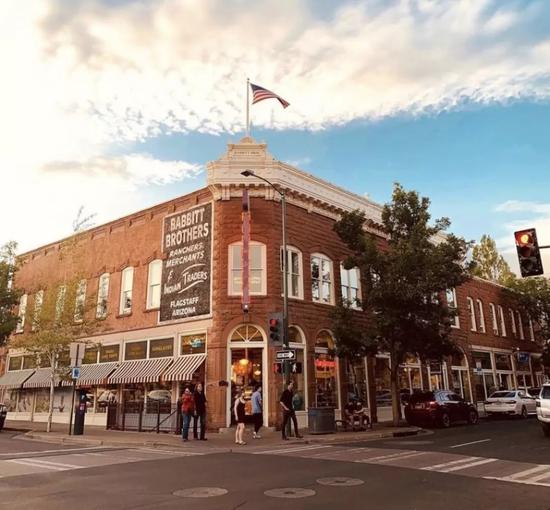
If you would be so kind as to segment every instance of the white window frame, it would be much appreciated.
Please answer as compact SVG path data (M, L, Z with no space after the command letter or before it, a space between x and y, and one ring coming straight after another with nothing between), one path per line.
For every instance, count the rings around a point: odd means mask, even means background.
M505 337L507 336L507 332L505 323L505 319L503 309L501 305L497 305L500 322L501 330L501 336Z
M474 303L473 299L469 296L468 295L467 300L468 310L470 322L470 330L475 332L477 331L477 327L475 310Z
M534 330L533 323L532 319L529 316L528 320L528 324L530 337L530 339L533 343L535 340Z
M108 302L109 289L110 281L110 274L106 272L100 275L98 282L98 293L96 311L96 318L104 318L107 316Z
M508 309L511 321L511 325L512 331L513 336L517 336L517 331L516 322L514 314L514 311L510 308Z
M452 328L460 328L460 321L458 313L458 306L456 294L456 288L451 288L446 290L445 296L446 298L448 308L456 311L457 313L453 319L455 321L451 325ZM449 294L451 294L453 302L451 303L449 300Z
M87 283L85 279L78 281L75 301L74 318L74 322L82 322L84 318Z
M55 320L58 321L60 320L65 306L66 287L65 285L61 285L58 290L57 299L56 297L55 314Z
M484 315L483 303L481 299L477 299L476 301L479 314L479 328L480 332L485 333L486 333L486 327Z
M517 320L519 335L520 335L520 339L523 340L525 339L522 319L520 311L516 311L516 313L518 321Z
M250 248L255 247L260 247L261 253L261 268L255 268L253 269L261 271L261 287L260 291L256 291L248 290L251 296L267 295L267 264L266 245L263 243L255 241L250 241L249 246ZM233 247L238 246L242 249L242 241L229 244L228 249L228 295L233 296L242 296L242 282L240 291L235 291L233 288L233 273L239 271L241 272L241 283L242 281L242 266L239 270L234 268L234 264ZM241 267L242 259L239 264ZM249 270L252 269L249 265Z
M297 248L293 246L287 245L287 256L286 260L287 266L287 294L289 298L300 299L304 299L303 278L303 256L301 251ZM293 254L298 256L298 273L292 273L291 269L292 267L292 256ZM298 277L298 292L293 294L292 283L293 275ZM280 252L280 266L281 274L283 271L283 248L281 245Z
M160 308L160 293L162 277L162 259L155 259L148 264L147 298L146 307L147 310L156 309ZM156 268L159 268L158 275L158 280L153 281L153 276ZM154 290L158 287L159 291L158 298L158 303L154 298Z
M120 299L119 310L119 314L123 315L131 313L132 309L134 271L134 267L130 266L124 269L121 273ZM128 300L129 298L129 306L127 306Z
M496 309L495 305L493 303L489 303L491 315L491 318L493 333L495 336L499 336L498 323L498 321Z
M360 310L361 308L360 304L362 297L361 292L361 288L360 271L358 267L354 267L348 270L344 269L343 263L340 263L340 280L341 295L344 303L349 304L350 309L351 308ZM351 272L356 272L357 286L357 300L354 300L350 299L350 291L353 287L349 286L349 277ZM345 273L346 274L348 285L344 285L344 281L343 277ZM344 295L344 289L346 289L346 295Z
M27 304L28 296L27 294L22 294L19 301L18 317L18 321L15 332L18 333L23 333L24 329L25 321L25 317Z
M335 300L334 297L334 265L332 260L327 256L321 253L312 253L310 259L310 272L312 285L311 289L312 293L312 301L316 303L326 304L330 305L334 305ZM321 270L323 261L328 262L329 266L329 301L327 302L323 300L322 295L322 288L319 284L319 299L315 299L313 292L313 284L314 280L312 272L313 259L319 259L320 264L319 265ZM320 284L322 281L322 276L320 273L319 280Z
M33 319L31 327L31 331L35 331L39 324L40 316L42 308L44 296L44 290L38 290L35 295L34 304L34 310Z

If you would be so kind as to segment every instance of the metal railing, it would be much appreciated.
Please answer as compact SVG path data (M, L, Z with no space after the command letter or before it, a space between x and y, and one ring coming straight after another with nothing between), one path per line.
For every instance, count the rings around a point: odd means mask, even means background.
M156 432L179 433L181 430L182 422L178 404L150 400L146 403L142 402L125 402L109 405L107 409L107 429L128 431L149 432Z

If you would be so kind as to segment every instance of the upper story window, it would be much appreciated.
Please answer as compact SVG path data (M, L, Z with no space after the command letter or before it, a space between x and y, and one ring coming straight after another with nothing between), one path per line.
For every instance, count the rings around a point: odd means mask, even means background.
M360 308L360 276L359 270L357 267L346 270L342 264L340 264L341 292L343 303L348 305L353 308Z
M315 254L311 256L312 297L313 301L323 303L332 304L334 303L333 290L333 263L329 258L321 254Z
M498 305L498 310L500 322L501 334L503 337L507 336L505 321L505 319L503 309L501 305Z
M486 330L484 315L483 302L479 299L477 299L478 316L479 324L479 331L485 334Z
M249 293L252 295L265 295L267 291L266 266L266 246L261 243L251 241L249 245ZM242 242L229 244L229 280L228 291L229 295L242 295L243 275L242 252Z
M517 318L517 325L520 338L520 339L524 340L525 339L524 334L522 319L520 311L518 311L516 312Z
M58 321L60 320L64 309L65 303L66 290L66 286L62 284L59 288L56 301L55 310L55 320Z
M534 332L533 322L531 318L529 318L528 321L529 332L530 338L531 341L535 341L535 337Z
M16 333L22 333L24 330L25 318L27 303L27 294L23 294L20 298L19 303L18 318L18 322L16 328Z
M77 288L75 303L74 320L77 322L82 322L83 320L85 306L85 302L87 283L85 279L79 281Z
M130 313L132 309L132 293L133 285L134 267L127 267L122 271L121 280L120 304L119 311L120 315Z
M511 323L512 333L515 336L517 336L516 320L515 319L514 313L512 309L509 309L509 314Z
M475 312L474 303L472 298L468 296L467 298L468 310L470 322L470 330L473 331L477 331L477 327L476 320Z
M301 251L291 246L287 246L287 257L286 261L287 265L287 286L288 296L294 298L303 299L303 275L302 271L303 264ZM281 248L281 271L283 271L283 251Z
M493 333L498 336L499 333L498 328L498 323L495 305L492 303L489 304L490 308L492 325Z
M456 314L453 319L453 322L451 323L451 327L458 328L460 327L458 312L458 308L455 288L450 288L452 289L447 289L446 293L446 297L448 308L456 312Z
M148 270L147 306L147 309L160 308L161 286L162 266L162 262L159 258L149 263Z
M40 319L44 297L44 290L40 290L35 294L34 305L34 310L32 326L33 331L39 327Z
M108 298L109 290L110 277L109 273L104 273L99 277L98 288L98 293L96 311L96 318L105 318L107 315Z

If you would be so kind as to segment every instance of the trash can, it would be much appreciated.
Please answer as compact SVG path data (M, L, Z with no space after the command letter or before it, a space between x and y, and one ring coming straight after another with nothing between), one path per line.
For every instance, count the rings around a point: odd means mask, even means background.
M310 434L322 434L335 433L336 429L335 418L335 410L331 407L310 407L308 410L308 426Z

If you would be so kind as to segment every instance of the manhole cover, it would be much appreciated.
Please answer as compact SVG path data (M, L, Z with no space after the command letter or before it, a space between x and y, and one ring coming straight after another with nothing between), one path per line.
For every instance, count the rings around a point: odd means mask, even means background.
M174 491L173 495L181 497L198 498L205 498L225 495L229 491L223 488L213 487L197 487L195 488L191 488Z
M355 486L364 484L364 480L346 477L329 477L317 479L317 483L321 485L336 486L340 486L344 487Z
M433 442L435 441L423 440L417 440L419 441L411 440L401 440L397 441L387 442L384 444L393 445L397 444L402 445L427 445L435 443Z
M281 488L277 489L273 489L265 491L264 494L271 497L284 498L292 499L301 498L312 496L316 494L314 490L301 488Z

